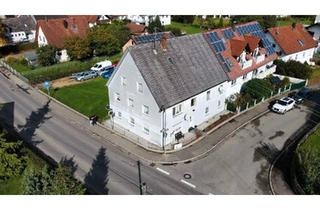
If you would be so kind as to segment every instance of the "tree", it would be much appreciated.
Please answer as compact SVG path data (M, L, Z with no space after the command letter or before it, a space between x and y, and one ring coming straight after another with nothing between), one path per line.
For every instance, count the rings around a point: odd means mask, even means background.
M220 28L224 26L224 23L222 15L219 19L219 22L217 27Z
M275 16L270 15L266 16L263 16L262 20L263 18L262 26L266 29L271 27L275 27L277 23L277 17Z
M249 94L252 98L257 99L259 99L263 97L269 97L271 93L273 90L273 88L271 84L268 80L262 79L253 79L244 84L241 90L241 93L244 94Z
M10 142L4 138L4 134L2 132L0 135L0 179L6 179L10 177L16 176L20 174L24 168L25 164L24 163L24 158L20 155L21 143L20 141L16 142Z
M156 16L155 19L150 21L148 27L148 31L149 33L160 32L164 31L164 27L161 23L159 16Z
M179 22L181 23L192 24L195 18L195 16L191 15L173 15L172 18L173 21Z
M167 30L165 31L170 31L176 36L181 36L182 32L180 28L172 26L168 26L164 28Z
M56 57L56 53L57 49L49 45L48 45L38 48L36 52L37 52L38 60L39 64L43 66L49 66L55 64L57 61Z
M248 15L241 15L237 16L232 16L231 18L231 22L234 23L234 22L239 23L243 23L253 21L258 21L263 28L266 29L270 27L272 27L276 26L276 22L277 20L276 16L270 16Z
M95 27L95 28L91 30L88 34L88 41L90 44L91 49L93 50L95 55L107 55L109 56L114 54L120 51L121 43L120 45L120 40L116 38L116 36L111 33L110 34L110 29L107 27Z
M5 28L0 19L0 47L6 44L5 32Z
M78 37L72 37L65 39L65 47L67 51L69 56L70 56L71 60L83 60L92 57L92 48L91 50L90 45L89 40Z
M32 195L81 195L85 193L85 187L78 181L74 179L71 169L58 163L58 165L56 168L50 170L48 167L44 167L40 172L33 169L27 169L24 174L23 181L24 179L23 186L23 194Z
M291 60L285 62L281 60L277 60L274 62L277 67L276 68L276 74L284 75L286 76L298 78L303 79L308 79L311 77L312 73L312 68L307 64L303 64L297 61Z

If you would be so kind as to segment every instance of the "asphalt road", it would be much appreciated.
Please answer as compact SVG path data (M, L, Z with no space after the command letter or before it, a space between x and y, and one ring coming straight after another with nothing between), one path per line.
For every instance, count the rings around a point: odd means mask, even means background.
M65 163L75 166L75 176L94 189L96 193L113 194L139 194L138 181L138 171L136 161L132 156L123 152L106 140L99 137L88 131L85 127L81 126L71 119L72 112L50 101L39 93L13 77L9 79L5 77L0 73L0 103L6 104L0 113L0 121L6 121L10 126L14 126L25 140L31 143L57 162L64 160ZM144 165L141 167L142 181L147 184L147 194L200 194L195 189L157 170L151 166Z
M204 193L221 194L270 194L268 179L268 172L270 164L273 159L283 147L288 139L292 135L307 122L309 123L312 110L304 106L302 106L282 115L270 112L242 128L233 135L227 139L206 157L190 163L180 164L173 166L160 166L174 177L178 178L183 176L190 173L191 177L188 181L199 189Z

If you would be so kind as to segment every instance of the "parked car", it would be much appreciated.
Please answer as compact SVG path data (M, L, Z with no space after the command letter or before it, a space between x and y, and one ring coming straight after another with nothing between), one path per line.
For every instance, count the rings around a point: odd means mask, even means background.
M112 67L112 62L108 60L100 62L99 62L95 64L95 65L90 68L90 70L95 71L100 71L105 68L108 67Z
M94 71L85 71L87 72L83 72L77 75L75 78L77 81L82 81L94 78L98 76L98 73Z
M295 100L289 97L285 97L281 99L276 101L274 105L273 103L272 110L275 112L284 114L285 113L290 110L294 108L295 102Z
M111 76L114 70L114 67L110 67L105 69L99 73L101 77L103 77L105 79L109 79Z

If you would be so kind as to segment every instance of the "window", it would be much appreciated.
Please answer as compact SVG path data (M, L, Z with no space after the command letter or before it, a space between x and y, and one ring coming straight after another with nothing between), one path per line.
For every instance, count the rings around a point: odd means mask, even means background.
M117 112L118 116L118 118L120 118L121 120L122 114L121 112Z
M219 99L218 101L218 107L222 106L221 105L221 101Z
M243 76L243 80L245 80L247 78L247 74L244 74Z
M133 127L135 124L135 119L131 117L130 117L129 122Z
M182 105L180 104L174 107L173 108L173 117L174 117L181 113L182 109Z
M143 93L143 88L142 83L137 83L137 91L141 93Z
M208 114L209 112L209 107L206 107L205 110L205 114Z
M119 93L115 93L114 96L116 101L120 101L120 94Z
M121 77L121 84L122 86L126 86L127 82L126 78L125 77Z
M130 107L134 107L134 100L130 98L128 100L128 106Z
M303 52L303 59L305 56L305 52Z
M298 58L298 54L295 55L295 60L299 59Z
M191 106L195 106L196 100L196 98L192 98L194 99L191 99Z
M149 128L146 127L145 126L143 130L145 134L149 135L150 130L149 132Z
M257 75L258 71L256 68L253 72L253 75Z
M145 105L143 105L143 113L147 115L149 114L149 107Z
M231 83L231 85L235 85L236 84L236 80L232 80Z
M207 101L210 100L210 91L207 91L206 96Z

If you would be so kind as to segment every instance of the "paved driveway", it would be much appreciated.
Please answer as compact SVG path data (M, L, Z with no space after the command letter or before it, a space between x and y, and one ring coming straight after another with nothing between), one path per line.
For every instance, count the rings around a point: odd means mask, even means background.
M268 173L270 162L273 158L281 149L288 138L295 133L295 131L305 124L309 115L308 108L304 107L299 107L283 115L270 112L258 119L252 122L241 129L232 136L225 140L223 144L218 147L206 157L191 163L179 164L172 166L158 166L170 173L170 176L183 179L184 173L189 173L192 177L186 181L196 186L196 189L204 193L221 194L270 194L268 182Z

